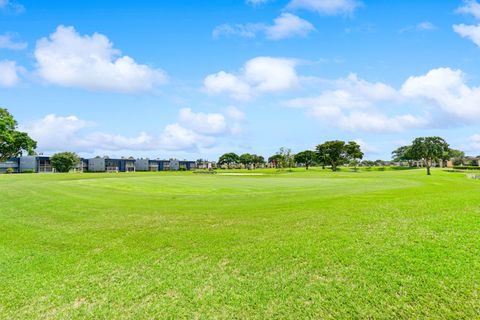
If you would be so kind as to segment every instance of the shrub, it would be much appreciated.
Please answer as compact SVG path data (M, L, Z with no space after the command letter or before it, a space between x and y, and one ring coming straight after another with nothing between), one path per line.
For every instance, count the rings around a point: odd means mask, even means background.
M478 166L453 166L453 169L462 170L480 170L480 167Z
M6 170L6 174L13 174L14 173L14 169L12 168L7 168Z
M35 171L33 170L23 170L22 173L35 173Z

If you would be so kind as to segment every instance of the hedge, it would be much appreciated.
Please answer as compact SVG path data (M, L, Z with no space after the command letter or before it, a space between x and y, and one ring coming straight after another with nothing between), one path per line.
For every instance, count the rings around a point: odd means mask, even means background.
M462 170L480 170L480 167L478 166L453 166L453 169Z

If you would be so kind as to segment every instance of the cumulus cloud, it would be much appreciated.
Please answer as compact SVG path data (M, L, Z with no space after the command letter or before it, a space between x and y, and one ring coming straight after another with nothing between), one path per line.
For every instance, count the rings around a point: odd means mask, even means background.
M398 132L413 128L422 128L438 125L435 121L441 118L448 119L449 124L460 123L471 123L480 119L480 109L478 105L480 98L480 87L469 86L466 82L466 75L460 70L453 70L449 68L440 68L431 70L423 75L409 77L398 90L383 83L371 83L360 79L353 73L346 78L327 82L334 88L324 90L319 96L293 99L286 102L288 107L307 108L309 114L330 125L353 131L388 132ZM404 111L406 106L419 106L415 114Z
M297 36L306 37L310 32L315 30L315 27L309 22L297 16L290 13L283 13L274 20L274 24L266 27L265 32L268 39L277 40Z
M224 71L209 75L204 80L204 87L207 93L214 95L223 94L227 94L234 99L247 100L258 94L269 92L280 92L289 90L297 87L299 83L299 79L295 69L297 62L292 59L265 57L257 57L246 62L242 70L237 74L228 73Z
M303 9L317 12L321 14L330 15L336 15L343 14L350 15L362 4L358 1L354 0L292 0L287 6L287 8L292 9Z
M480 19L480 5L477 1L473 0L465 0L463 6L459 7L457 10L458 13L467 14L473 15L475 18Z
M213 135L217 135L225 132L227 127L226 120L224 115L219 113L195 113L189 108L182 108L179 113L179 120L181 124L188 128L193 130L198 133L202 134Z
M400 98L396 90L390 86L380 82L374 83L359 79L357 75L352 73L346 78L335 80L330 82L335 89L325 90L319 96L313 97L292 99L287 104L292 107L312 107L324 109L326 110L333 107L343 109L364 109L372 106L376 103L383 101L394 101Z
M17 35L13 33L6 33L2 35L0 35L0 48L4 49L17 50L22 50L27 48L28 44L25 42L16 41L16 39Z
M40 77L51 83L66 87L77 87L91 90L110 91L125 93L135 93L152 91L156 86L166 83L166 75L162 70L136 63L130 56L121 56L119 50L114 48L112 43L106 36L96 33L92 35L81 35L72 27L59 26L48 38L42 38L37 42L34 54L37 62L37 71Z
M471 25L459 24L457 25L453 25L453 30L461 36L461 37L466 38L470 40L476 44L478 46L480 46L480 24L476 25Z
M97 125L93 122L83 120L75 116L59 116L51 114L44 117L21 125L21 130L28 132L38 143L38 149L44 151L62 151L67 149L79 152L98 152L127 150L132 151L164 150L175 151L195 151L201 148L210 148L216 145L219 138L232 134L234 130L238 130L239 121L227 122L226 117L220 113L196 113L187 107L179 111L178 122L169 124L156 134L141 132L134 136L128 136L94 130Z
M472 25L461 24L457 24L453 26L454 32L458 33L461 37L469 39L473 42L478 46L480 46L480 24ZM477 19L480 19L480 5L477 1L473 0L464 0L464 5L457 9L457 13L469 14L473 16Z
M282 13L280 16L273 20L273 24L269 25L261 23L257 23L237 24L233 25L229 24L224 24L216 27L212 33L213 37L216 38L223 36L238 36L248 38L252 38L256 37L258 33L263 33L268 40L279 40L294 37L306 37L310 32L315 31L315 27L310 22L290 13Z
M15 61L5 60L1 61L0 62L0 86L5 87L11 87L17 84L20 80L19 74L18 73L22 68L18 67Z
M480 120L480 109L479 105L480 97L480 87L471 87L466 84L465 74L460 70L453 70L449 68L438 68L430 71L426 74L421 76L414 76L407 79L401 89L401 93L408 98L414 98L425 99L441 109L445 113L467 122L476 121Z

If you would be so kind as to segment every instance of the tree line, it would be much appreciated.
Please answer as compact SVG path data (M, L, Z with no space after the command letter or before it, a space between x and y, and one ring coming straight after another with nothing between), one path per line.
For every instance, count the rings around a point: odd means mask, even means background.
M289 168L293 167L297 164L303 165L308 170L311 166L315 165L329 166L333 171L337 171L338 167L345 164L357 164L359 160L363 158L364 154L361 150L360 145L353 141L347 142L339 140L327 141L317 146L315 150L307 150L294 154L290 149L282 147L278 152L268 158L268 163L278 168ZM218 161L218 165L225 165L229 168L234 165L241 164L246 166L250 165L257 166L265 163L264 157L253 154L245 154L239 155L231 152L221 155Z
M292 167L298 164L305 166L308 171L309 166L320 165L324 168L328 165L332 171L337 171L338 167L347 164L356 167L364 155L359 144L353 141L331 140L316 146L315 150L306 150L293 154L290 148L282 148L276 153L268 158L268 162L278 168ZM427 170L427 174L430 176L433 163L450 159L456 161L465 157L462 151L450 148L448 143L443 138L436 136L422 137L414 139L410 145L400 147L392 152L393 161L400 162L404 161L412 165L414 161L420 161ZM4 162L13 157L19 156L25 153L32 155L38 144L27 133L19 131L17 122L7 109L0 108L0 162ZM247 153L241 155L231 152L221 155L217 164L230 166L240 164L256 167L266 162L263 156ZM67 172L72 169L78 164L80 159L74 152L61 152L51 157L52 166L58 171Z

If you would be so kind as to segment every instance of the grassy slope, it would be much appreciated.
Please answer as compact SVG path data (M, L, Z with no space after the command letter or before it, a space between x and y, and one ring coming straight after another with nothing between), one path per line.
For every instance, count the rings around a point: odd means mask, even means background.
M164 318L168 317L203 318L307 318L372 317L376 318L431 317L473 318L480 314L480 182L464 178L465 174L436 171L428 178L422 170L353 173L299 172L260 176L215 176L184 173L25 175L0 176L0 318Z

